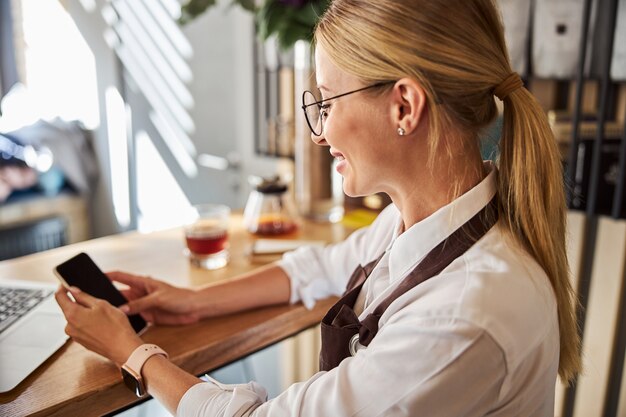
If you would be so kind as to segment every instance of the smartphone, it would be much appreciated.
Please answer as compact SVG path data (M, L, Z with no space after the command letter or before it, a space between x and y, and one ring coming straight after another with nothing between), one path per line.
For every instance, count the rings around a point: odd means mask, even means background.
M114 306L118 307L127 303L127 300L86 253L81 253L55 267L55 273L65 287L74 286L95 297L106 300ZM140 333L147 327L147 323L139 314L128 316L129 321L136 333Z

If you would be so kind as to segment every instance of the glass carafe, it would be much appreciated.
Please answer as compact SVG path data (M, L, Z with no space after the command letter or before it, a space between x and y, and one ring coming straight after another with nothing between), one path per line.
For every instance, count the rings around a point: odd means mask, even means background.
M270 236L286 234L293 232L298 228L298 220L295 208L288 192L288 188L286 184L280 181L278 177L267 179L262 179L257 177L253 177L250 182L253 187L245 207L244 214L244 225L249 232L259 235L266 236Z

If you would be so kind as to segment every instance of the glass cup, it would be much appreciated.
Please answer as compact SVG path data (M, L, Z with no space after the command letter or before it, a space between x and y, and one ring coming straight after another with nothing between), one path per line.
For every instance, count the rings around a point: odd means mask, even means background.
M229 257L228 244L228 226L230 213L230 209L228 206L216 204L200 204L192 207L191 216L188 223L184 227L187 250L187 254L192 265L202 268L211 270L221 268L227 265Z

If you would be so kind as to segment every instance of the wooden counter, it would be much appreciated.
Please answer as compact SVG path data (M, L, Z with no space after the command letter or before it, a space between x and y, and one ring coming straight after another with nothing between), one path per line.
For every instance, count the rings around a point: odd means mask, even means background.
M7 261L0 262L0 279L18 279L48 282L57 282L52 272L54 266L79 252L87 252L104 271L117 269L162 279L179 286L195 287L219 280L227 279L269 262L270 258L252 258L248 253L254 237L241 228L241 217L234 216L230 231L231 261L227 267L216 271L205 271L191 266L183 254L184 241L181 229L144 234L135 232L97 239ZM172 361L191 373L198 375L238 359L318 323L335 300L331 299L319 303L310 312L301 305L270 307L213 319L186 326L160 326L149 329L143 336L144 341L158 344L168 352ZM0 416L50 415L57 416L83 416L100 415L114 411L137 401L136 397L123 385L119 371L111 362L73 342L69 341L47 361L13 390L0 395ZM344 239L351 231L339 224L322 224L306 223L289 238L334 242Z

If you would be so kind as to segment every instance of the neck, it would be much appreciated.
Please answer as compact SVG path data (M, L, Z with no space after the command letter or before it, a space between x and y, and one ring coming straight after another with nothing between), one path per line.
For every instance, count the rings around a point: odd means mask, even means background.
M422 178L416 181L414 176L399 184L397 188L389 192L390 197L401 213L405 230L431 215L442 207L450 203L471 189L483 180L486 174L480 156L472 153L472 156L452 158L439 158L440 162L435 162L432 169L421 170L425 173Z

